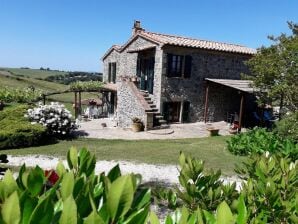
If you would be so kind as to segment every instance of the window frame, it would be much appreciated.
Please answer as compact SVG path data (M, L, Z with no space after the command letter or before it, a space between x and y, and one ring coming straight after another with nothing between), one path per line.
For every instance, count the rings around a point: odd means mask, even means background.
M174 54L168 53L167 56L167 71L166 76L169 78L183 78L188 79L191 77L192 63L192 57L191 55L179 54Z
M108 65L108 83L116 83L117 67L117 63L115 62L109 62Z

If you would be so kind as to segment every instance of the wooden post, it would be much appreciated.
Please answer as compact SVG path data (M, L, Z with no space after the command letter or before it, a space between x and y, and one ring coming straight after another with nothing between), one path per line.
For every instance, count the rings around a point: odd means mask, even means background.
M204 116L204 120L206 124L207 122L208 107L209 93L209 82L207 81L206 91L205 96L205 103Z
M77 118L77 93L75 90L74 95L75 93L74 106L75 114L75 118Z
M244 98L244 94L245 93L241 92L241 98L240 105L239 120L239 125L238 132L242 132L241 131L243 116L243 112Z
M81 93L79 90L79 100L78 98L79 102L77 103L79 103L78 108L78 115L81 115Z
M47 104L46 103L46 96L47 95L43 94L43 105Z

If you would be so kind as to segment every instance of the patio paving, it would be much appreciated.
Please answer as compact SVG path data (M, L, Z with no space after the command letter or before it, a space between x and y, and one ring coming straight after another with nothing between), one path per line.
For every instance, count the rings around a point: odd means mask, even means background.
M203 122L192 123L182 124L171 124L168 129L153 130L140 132L132 132L130 128L125 129L117 127L115 122L111 119L107 118L102 119L96 119L88 121L82 121L80 124L79 132L81 132L84 136L88 138L111 139L139 140L142 139L170 139L193 138L205 137L209 136L209 131L207 131L207 127L211 127L219 129L219 135L230 135L228 131L229 127L225 121L215 122L211 124L206 124Z

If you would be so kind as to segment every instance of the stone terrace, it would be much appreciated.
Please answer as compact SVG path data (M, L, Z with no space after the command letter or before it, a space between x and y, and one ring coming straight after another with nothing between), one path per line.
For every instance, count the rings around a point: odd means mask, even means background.
M211 127L219 129L219 135L229 135L228 131L229 127L226 122L217 122L210 124L206 124L203 122L192 123L182 124L171 124L169 129L164 129L147 131L143 132L132 132L129 128L125 129L117 127L115 122L112 119L106 118L104 119L93 119L95 120L81 122L80 126L79 131L85 134L85 136L89 138L110 139L138 140L145 139L171 139L192 138L196 138L205 137L209 136L209 131L207 131L207 127ZM107 127L103 127L102 124L106 124Z

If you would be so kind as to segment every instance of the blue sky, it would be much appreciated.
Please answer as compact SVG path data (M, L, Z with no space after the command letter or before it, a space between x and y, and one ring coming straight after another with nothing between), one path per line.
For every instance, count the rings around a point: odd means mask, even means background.
M255 48L271 43L266 39L269 34L277 35L283 32L288 32L286 21L298 22L298 0L188 0L109 0L103 1L95 0L0 0L0 67L15 67L28 66L32 68L49 67L53 69L89 71L102 71L101 57L112 44L123 44L130 36L134 19L141 20L143 27L149 31L180 35L192 37L240 44Z

